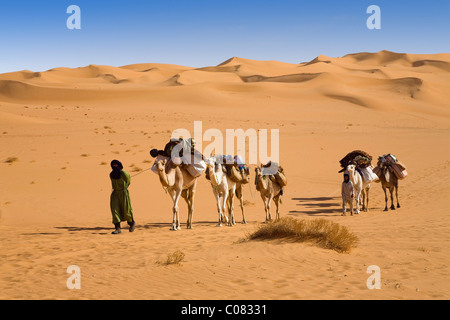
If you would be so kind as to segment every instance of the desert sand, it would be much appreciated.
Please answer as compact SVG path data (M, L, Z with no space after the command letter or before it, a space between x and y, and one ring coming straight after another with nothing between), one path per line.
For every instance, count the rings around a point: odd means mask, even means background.
M309 62L294 64L275 61L258 61L234 57L218 65L199 68L153 63L117 67L94 65L74 69L56 68L44 72L22 71L0 75L0 242L0 299L450 299L449 265L450 261L450 148L450 54L417 55L382 51L375 53L359 53L337 58L320 56ZM263 204L253 184L244 188L247 225L241 225L240 207L235 206L236 226L218 228L215 200L209 183L202 175L197 188L193 230L186 230L187 209L184 202L180 207L182 230L170 232L172 202L162 188L156 175L149 170L133 178L129 189L138 229L130 234L125 226L121 235L113 237L109 200L111 190L109 162L113 159L121 160L127 172L133 175L152 166L150 148L163 148L175 128L193 129L194 121L203 121L203 129L280 129L280 161L288 177L280 215L304 219L324 218L346 226L359 237L359 245L349 253L340 253L305 243L282 241L240 241L266 219ZM370 211L354 216L341 217L339 160L355 148L365 150L375 158L386 153L393 153L408 166L409 176L400 182L400 210L384 212L384 196L380 184L373 183L370 192ZM369 290L366 285L370 264L381 268L381 290ZM69 290L66 286L70 264L81 268L81 290ZM165 266L157 263L176 250L180 250L186 255L182 264Z

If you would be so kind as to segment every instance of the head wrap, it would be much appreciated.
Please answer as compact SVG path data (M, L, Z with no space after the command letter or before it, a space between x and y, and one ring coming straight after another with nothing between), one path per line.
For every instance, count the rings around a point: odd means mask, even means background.
M111 163L112 172L110 174L110 178L115 180L120 179L121 175L121 172L123 168L123 166L121 162L117 160L113 160ZM118 166L113 166L116 165Z

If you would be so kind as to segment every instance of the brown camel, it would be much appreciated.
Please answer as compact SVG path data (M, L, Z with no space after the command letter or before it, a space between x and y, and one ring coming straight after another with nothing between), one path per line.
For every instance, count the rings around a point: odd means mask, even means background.
M281 202L281 187L276 181L272 181L268 175L262 175L261 168L257 167L255 170L256 177L255 178L255 183L259 192L264 203L266 215L266 223L272 220L270 209L270 205L273 198L276 205L276 220L280 220L279 209L279 205Z
M388 199L386 189L389 189L391 200L391 205L390 209L395 210L393 193L395 188L396 197L397 201L397 208L400 208L398 197L398 179L396 175L391 171L390 166L385 164L380 160L379 160L377 165L380 169L380 173L378 174L385 196L385 203L386 203L384 211L388 211Z
M172 162L167 166L167 160L156 160L156 167L162 186L171 197L173 201L173 221L171 230L175 231L181 229L178 203L181 196L186 202L188 206L188 212L187 229L192 229L192 222L194 210L194 204L195 192L197 184L197 179L192 176L184 169Z

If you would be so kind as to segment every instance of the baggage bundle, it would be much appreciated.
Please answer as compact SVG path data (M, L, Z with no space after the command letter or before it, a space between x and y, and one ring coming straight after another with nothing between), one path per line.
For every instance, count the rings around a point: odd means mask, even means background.
M158 173L156 166L156 162L163 159L167 160L166 169L166 173L170 165L180 165L193 177L199 177L206 169L206 164L203 160L201 153L194 149L194 145L192 140L175 139L171 139L165 146L164 150L160 150L154 149L150 151L152 157L156 158L151 170L155 173ZM172 158L172 150L178 146L182 147L179 156ZM190 153L186 152L184 155L184 150L191 151Z
M397 178L401 180L406 178L408 175L407 169L405 165L398 160L393 154L388 154L379 157L379 162L383 165L387 165L390 170L390 171L394 173Z
M276 179L276 180L281 187L285 187L287 184L287 180L282 167L279 167L278 172L274 175Z
M181 158L182 166L191 176L195 178L201 176L201 174L205 171L207 167L205 161L204 163L203 159L194 154L190 154L192 155L185 155Z
M344 171L349 164L355 164L358 172L360 173L364 181L370 183L375 181L376 182L379 180L378 175L373 172L374 167L371 163L372 159L372 156L366 152L361 150L356 150L349 153L343 158L340 160L340 164L343 169L340 172Z
M283 169L279 164L271 161L265 165L261 165L262 174L264 175L268 175L271 179L273 181L278 183L281 187L285 187L287 184L287 179Z
M249 170L244 169L244 173L242 173L241 169L236 167L235 165L227 165L227 169L228 175L233 182L245 184L249 183Z
M377 175L378 178L381 172L381 168L378 166L376 166L373 170L372 168L373 173ZM379 178L378 180L375 180L375 182L380 182Z
M224 171L227 175L233 182L245 184L249 183L250 170L243 160L241 156L237 155L238 156L224 155L216 155L215 158L216 162L222 164ZM206 173L206 177L208 180L210 179L209 174L209 169Z
M400 165L396 163L395 163L391 165L393 171L397 178L401 180L407 177L408 173L407 173L406 169L403 169L403 166Z
M372 160L372 156L365 152L361 150L356 150L349 153L343 158L340 161L340 163L341 167L345 169L349 164L354 163L360 168L366 168L370 166Z
M362 177L365 182L371 182L378 181L379 179L378 175L373 171L374 168L371 164L370 166L363 168L359 168L359 172L361 173Z

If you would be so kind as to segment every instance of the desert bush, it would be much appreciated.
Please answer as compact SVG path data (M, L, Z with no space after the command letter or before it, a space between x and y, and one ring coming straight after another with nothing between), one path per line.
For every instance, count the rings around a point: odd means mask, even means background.
M248 235L248 240L261 240L288 239L297 242L311 242L321 247L334 250L341 253L348 252L358 244L358 237L350 231L346 227L325 219L300 220L290 217L280 218L280 220L260 225L255 232Z
M185 255L182 251L178 250L175 251L175 252L168 254L166 260L162 261L163 262L158 262L158 264L167 265L181 265L181 263L184 259Z
M9 157L3 162L7 163L11 163L10 164L18 161L19 159L16 157Z

